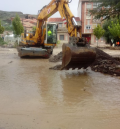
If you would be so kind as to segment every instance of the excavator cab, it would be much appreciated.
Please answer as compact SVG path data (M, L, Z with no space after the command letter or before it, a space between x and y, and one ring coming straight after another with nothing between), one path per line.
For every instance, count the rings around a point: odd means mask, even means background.
M56 44L57 40L57 24L55 23L50 23L49 25L48 23L46 29L47 27L46 32L46 33L47 37L46 35L47 40L47 44Z

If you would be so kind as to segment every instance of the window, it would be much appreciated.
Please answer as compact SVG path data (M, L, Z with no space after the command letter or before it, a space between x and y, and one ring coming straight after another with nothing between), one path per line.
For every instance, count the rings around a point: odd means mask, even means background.
M86 18L87 19L91 19L91 17L90 13L87 13Z
M93 8L97 8L97 3L93 3Z
M64 35L60 35L60 40L64 40Z
M47 24L47 31L48 29L47 36L47 42L48 44L51 43L53 44L56 43L57 38L56 25L57 24Z
M59 23L59 27L61 28L62 27L62 23Z
M92 7L93 6L89 3L87 3L87 9L91 9Z
M91 25L86 25L86 29L89 30L91 29Z

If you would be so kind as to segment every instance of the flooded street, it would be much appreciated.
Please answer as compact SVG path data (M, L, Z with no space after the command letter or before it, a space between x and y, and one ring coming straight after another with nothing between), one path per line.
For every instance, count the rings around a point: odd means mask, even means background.
M55 66L55 63L48 62L48 59L20 59L17 55L17 51L14 49L4 49L0 48L0 129L120 129L120 78L93 72L89 69L86 71L82 70L78 70L60 71L49 70L49 67Z

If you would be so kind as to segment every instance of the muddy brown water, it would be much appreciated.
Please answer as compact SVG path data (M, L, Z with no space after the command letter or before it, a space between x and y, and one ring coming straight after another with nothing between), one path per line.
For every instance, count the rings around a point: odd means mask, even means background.
M78 70L60 71L49 70L49 67L55 66L55 63L51 63L46 59L20 59L17 55L16 49L0 49L0 129L120 129L120 78L108 76L103 74L94 72L89 69L86 71L82 70Z

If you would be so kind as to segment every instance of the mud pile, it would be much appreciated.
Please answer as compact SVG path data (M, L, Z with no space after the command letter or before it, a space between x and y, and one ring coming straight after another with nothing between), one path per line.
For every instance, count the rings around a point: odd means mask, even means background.
M111 47L108 49L113 50L120 50L120 47Z
M55 66L48 69L56 70L60 70L62 65L57 65Z
M52 55L49 59L50 62L57 62L62 61L62 52L58 53L57 55L53 56Z
M95 61L90 65L92 66L90 66L93 71L98 72L99 72L112 75L116 76L120 76L120 59L118 58L114 58L106 53L99 49L95 48L96 52L96 57ZM58 54L54 56L49 59L50 62L57 62L62 61L62 52L58 53ZM62 65L56 65L55 67L49 68L55 70L60 70L61 66Z
M112 75L116 76L120 76L120 63L119 58L116 59L112 57L106 53L101 50L96 48L96 58L92 65L90 66L93 71L98 72L99 72Z

